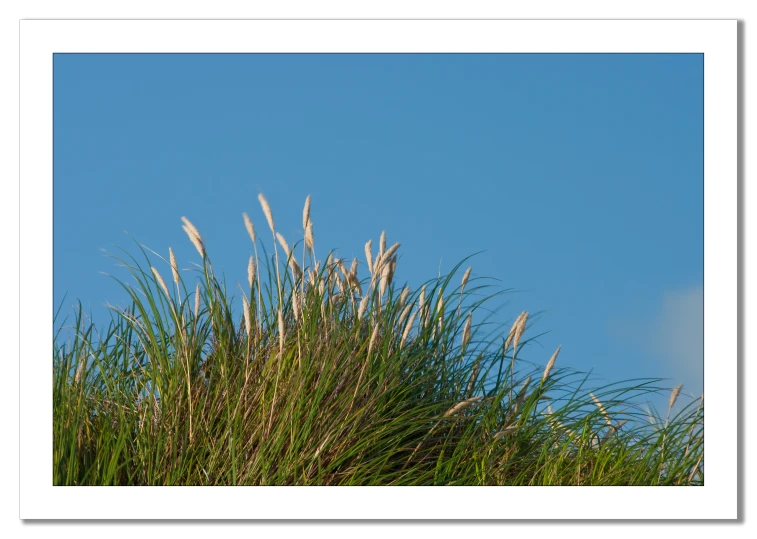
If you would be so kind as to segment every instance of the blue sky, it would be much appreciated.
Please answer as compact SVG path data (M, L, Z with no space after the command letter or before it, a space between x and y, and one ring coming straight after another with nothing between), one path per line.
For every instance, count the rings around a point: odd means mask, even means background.
M291 243L302 237L301 215L304 198L310 193L317 253L333 248L343 257L364 261L363 244L386 230L389 244L402 242L397 279L417 286L472 254L473 276L497 278L500 288L513 288L497 319L509 325L521 311L542 312L531 334L547 332L523 351L523 358L543 365L558 345L563 345L557 365L592 371L597 380L607 382L640 377L666 377L697 397L702 390L703 276L703 56L654 54L396 55L56 55L54 62L54 308L68 293L63 309L68 313L77 297L98 321L107 319L105 303L125 304L125 293L101 271L128 278L100 249L137 251L130 236L165 256L171 246L184 269L199 258L180 227L184 214L200 229L216 271L223 270L231 289L244 280L251 247L240 213L249 212L267 246L272 246L256 196L262 190L271 204L277 227Z

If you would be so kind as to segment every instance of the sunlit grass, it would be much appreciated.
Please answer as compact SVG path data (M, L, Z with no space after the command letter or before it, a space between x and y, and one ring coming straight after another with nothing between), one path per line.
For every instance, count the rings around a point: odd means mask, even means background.
M366 244L366 262L342 261L330 252L325 262L317 262L308 200L303 216L304 241L291 246L276 232L270 206L260 198L273 240L274 257L258 257L259 238L246 214L242 221L255 245L239 300L235 300L215 273L200 232L185 217L184 229L200 257L194 277L181 276L171 250L168 260L139 246L144 263L126 254L120 261L130 272L135 284L121 283L131 299L127 309L111 308L112 321L101 334L78 307L70 324L62 323L54 341L54 485L703 485L703 399L688 402L675 414L658 415L641 405L650 395L671 389L659 387L660 380L641 380L588 388L588 377L560 365L558 351L543 358L547 368L532 368L517 357L528 340L528 312L521 313L510 328L491 328L489 302L500 293L458 266L449 274L431 280L415 291L397 283L398 244L387 247L382 233L377 254ZM63 327L73 327L71 338L60 338Z

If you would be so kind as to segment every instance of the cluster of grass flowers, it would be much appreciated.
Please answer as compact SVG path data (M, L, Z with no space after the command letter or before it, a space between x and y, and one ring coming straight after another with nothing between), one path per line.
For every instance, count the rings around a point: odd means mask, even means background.
M704 481L703 444L703 399L696 399L671 415L681 387L672 390L667 413L660 415L638 404L645 395L662 391L652 379L588 389L587 376L557 366L559 347L540 369L517 358L527 340L529 313L523 311L512 325L484 334L488 318L473 323L493 296L469 268L459 277L462 265L414 290L398 284L396 274L400 244L388 246L383 232L376 252L370 240L365 246L365 261L345 261L330 253L324 261L317 261L308 196L303 213L304 240L293 246L277 231L268 201L258 196L273 240L273 256L258 257L259 237L247 213L242 219L252 242L246 282L241 288L241 312L215 274L199 230L185 217L182 226L201 259L191 283L181 275L173 251L155 267L142 246L146 270L133 257L123 260L137 284L121 283L131 299L127 308L112 307L112 321L102 335L79 309L74 314L72 337L60 344L60 330L54 339L54 419L53 482L57 485L701 485Z

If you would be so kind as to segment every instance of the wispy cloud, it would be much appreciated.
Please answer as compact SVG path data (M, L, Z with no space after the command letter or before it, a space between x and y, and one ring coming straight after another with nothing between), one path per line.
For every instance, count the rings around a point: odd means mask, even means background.
M667 362L671 373L678 376L690 393L696 394L701 393L703 385L703 363L704 359L703 344L703 287L699 285L688 289L666 293L656 319L656 327L651 344L654 352Z
M656 308L645 319L625 320L617 320L611 323L610 330L613 335L630 344L635 344L643 355L648 369L653 370L646 375L670 378L671 385L684 384L684 393L694 396L700 395L703 389L703 366L704 362L703 341L703 285L698 285L665 292L660 299Z

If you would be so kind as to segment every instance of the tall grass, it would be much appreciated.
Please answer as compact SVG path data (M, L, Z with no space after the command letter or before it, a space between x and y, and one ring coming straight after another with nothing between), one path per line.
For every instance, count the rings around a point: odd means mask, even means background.
M127 308L111 307L111 322L102 334L84 317L81 306L73 313L71 338L61 343L62 322L54 340L54 423L53 484L62 485L703 485L703 399L695 400L671 414L680 387L663 417L639 404L651 394L665 390L653 379L588 388L588 376L559 366L557 349L542 369L517 359L528 340L528 312L518 316L511 328L491 328L484 308L497 294L468 270L459 278L460 263L450 274L430 280L416 291L398 284L397 266L400 244L387 247L384 233L377 253L366 243L366 262L344 261L329 252L325 262L316 260L309 196L303 214L304 241L291 246L275 228L271 208L261 194L260 202L273 237L274 257L258 257L258 239L247 213L242 218L253 244L246 285L239 285L242 300L235 302L215 272L199 230L185 217L183 227L201 259L190 277L181 275L172 249L168 261L139 245L143 263L128 254L117 258L131 272L135 285L120 282L131 299Z

